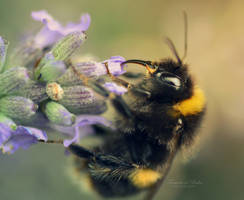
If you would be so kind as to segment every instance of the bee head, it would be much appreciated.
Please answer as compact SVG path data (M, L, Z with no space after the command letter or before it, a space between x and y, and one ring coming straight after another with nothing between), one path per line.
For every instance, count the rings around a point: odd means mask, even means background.
M176 103L185 99L189 98L192 94L193 86L193 82L191 77L188 71L187 66L180 61L177 62L172 59L166 59L159 62L155 62L139 60L128 60L124 63L133 63L143 65L147 70L147 74L141 86L144 89L150 92L152 96L151 97L156 101L160 103Z

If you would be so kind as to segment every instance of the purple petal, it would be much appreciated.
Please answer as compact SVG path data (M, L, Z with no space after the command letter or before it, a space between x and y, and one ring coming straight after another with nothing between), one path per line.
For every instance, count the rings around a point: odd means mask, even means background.
M62 38L62 34L57 31L52 31L46 26L44 26L35 37L34 40L34 44L36 48L40 48L41 49L45 47L50 46L56 42L60 39Z
M11 131L11 135L4 143L4 145L2 145L2 151L5 152L13 153L18 149L20 148L27 149L32 145L38 143L38 140L42 140L47 141L47 137L46 133L35 128L26 127L20 126L15 130L17 131Z
M46 132L43 131L39 129L31 127L22 127L25 128L28 133L29 134L36 137L38 140L42 140L47 141L48 139ZM16 132L18 130L17 128Z
M11 135L12 129L11 131L10 127L2 123L0 123L0 145L1 147L3 143L8 140L8 139Z
M35 11L31 13L32 18L37 21L41 21L43 24L47 25L47 28L52 31L56 31L62 29L62 28L61 24L57 21L53 19L53 18L47 11L43 10L39 11Z
M67 24L63 29L62 32L65 36L66 35L73 32L80 31L85 31L89 28L91 21L90 15L89 14L85 14L81 16L80 21L80 22L76 24L77 23L72 23L72 22Z
M105 126L111 127L112 125L112 123L104 118L99 116L93 115L81 115L77 117L76 125L75 123L74 128L74 134L72 139L68 139L64 140L64 146L67 147L70 145L70 144L79 142L79 140L81 137L80 128L88 125L99 124L101 124ZM88 134L85 133L82 133L82 137L83 137Z
M74 143L78 142L80 138L79 132L79 128L77 125L75 128L75 134L73 138L71 139L65 139L63 143L65 147L67 147L73 143Z
M43 10L41 11L32 12L32 18L37 21L41 21L44 25L44 26L41 30L36 36L34 40L37 47L42 48L49 46L53 44L59 40L62 37L74 32L81 31L86 31L90 25L91 20L89 14L86 14L82 15L79 23L69 23L65 26L62 26L58 21L54 20L52 16L47 13L47 11Z
M109 59L102 62L104 63L108 63L108 67L110 72L111 73L116 76L118 76L124 73L125 73L124 66L120 66L122 65L120 64L126 60L122 57L120 56L113 56Z
M105 86L109 91L114 93L118 95L122 95L128 91L125 87L117 85L116 83L112 82L107 82L104 84L104 88Z

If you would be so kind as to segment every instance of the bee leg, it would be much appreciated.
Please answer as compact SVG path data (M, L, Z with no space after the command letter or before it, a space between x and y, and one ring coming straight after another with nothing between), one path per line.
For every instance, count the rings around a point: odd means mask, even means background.
M92 188L104 197L111 197L126 196L137 192L138 190L132 183L130 176L139 166L128 161L124 159L112 155L101 153L94 153L87 150L77 145L71 144L69 149L72 153L81 158L85 158L87 163L87 167L89 175Z
M77 156L81 158L91 159L92 158L95 156L94 153L83 147L78 145L72 144L68 147L69 152L70 151Z
M121 157L99 152L94 153L78 145L72 144L69 148L70 151L78 157L87 159L88 166L88 170L91 178L93 188L97 190L101 195L105 197L126 196L137 192L143 189L150 189L149 193L146 199L151 200L157 190L162 183L165 176L162 177L161 173L155 170L149 168L142 164L132 161L128 161L128 159Z
M139 168L139 165L132 163L126 161L119 158L115 156L110 155L101 153L95 153L81 146L75 144L71 144L68 148L72 153L81 158L84 158L88 160L90 164L91 167L94 168L91 166L96 166L96 169L101 168L107 168L107 172L111 172L113 170L117 170L119 169L123 171L124 170L131 170L137 168Z
M136 93L141 96L147 97L149 99L151 97L151 93L148 91L144 90L140 88L132 87L131 90L132 91Z

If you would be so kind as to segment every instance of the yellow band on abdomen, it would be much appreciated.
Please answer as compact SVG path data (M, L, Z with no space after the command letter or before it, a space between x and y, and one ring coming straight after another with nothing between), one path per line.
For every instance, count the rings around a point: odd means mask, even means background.
M161 174L158 172L151 169L136 169L129 177L131 181L133 184L134 185L139 188L143 188L148 187L155 183L160 177L161 179Z

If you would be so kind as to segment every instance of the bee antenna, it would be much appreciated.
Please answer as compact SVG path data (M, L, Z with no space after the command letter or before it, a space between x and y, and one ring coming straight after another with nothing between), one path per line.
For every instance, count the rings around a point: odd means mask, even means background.
M174 44L170 38L166 37L165 41L168 46L176 58L179 64L182 64L182 60L181 60L177 51Z
M184 54L181 60L183 61L186 57L187 56L187 52L188 44L187 46L188 31L188 22L187 15L186 11L183 11L184 23Z
M188 44L187 45L188 31L188 22L187 15L186 11L183 11L184 23L184 54L182 58L180 58L178 53L174 44L170 38L166 37L165 41L168 46L176 58L179 64L182 64L182 61L186 58L187 54Z

